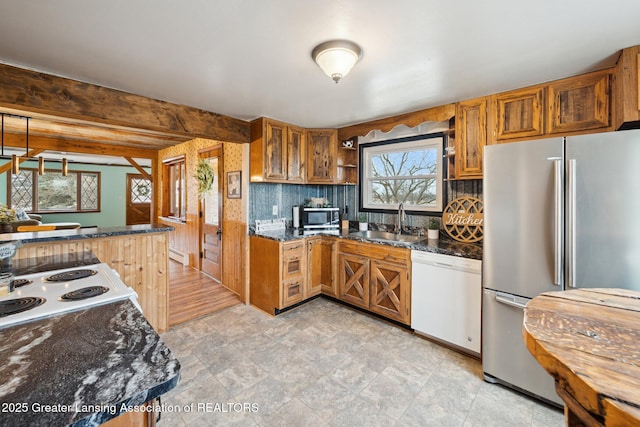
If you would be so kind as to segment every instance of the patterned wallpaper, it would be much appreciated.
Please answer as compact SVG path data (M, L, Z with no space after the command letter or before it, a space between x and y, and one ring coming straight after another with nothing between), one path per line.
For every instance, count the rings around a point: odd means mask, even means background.
M159 151L159 159L160 163L164 160L185 154L187 173L187 202L186 210L188 215L198 215L198 202L197 183L193 177L198 163L198 152L203 149L223 145L223 182L224 206L223 211L224 219L246 222L247 210L248 168L243 171L243 151L248 159L248 144L229 143L205 139L197 138ZM227 199L226 194L227 187L226 177L228 171L238 171L242 171L242 199ZM160 180L162 183L162 168L160 168ZM159 204L162 205L162 199Z

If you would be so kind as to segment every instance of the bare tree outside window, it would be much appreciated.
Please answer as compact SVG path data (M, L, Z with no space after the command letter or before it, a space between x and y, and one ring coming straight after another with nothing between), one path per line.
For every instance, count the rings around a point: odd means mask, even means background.
M433 205L436 199L435 187L437 163L435 157L435 150L417 150L398 153L389 153L373 156L372 161L372 187L371 198L374 203L388 204Z
M362 186L363 196L363 208L382 210L386 209L393 210L401 203L408 209L414 210L435 211L442 209L440 190L442 186L442 137L438 138L428 138L396 143L378 143L369 147L363 145L361 158L363 174Z

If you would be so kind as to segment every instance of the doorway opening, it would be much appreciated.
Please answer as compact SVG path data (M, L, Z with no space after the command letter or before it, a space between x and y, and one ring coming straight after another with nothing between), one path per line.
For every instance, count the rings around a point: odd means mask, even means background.
M222 274L222 228L223 200L222 193L223 189L222 180L223 163L222 150L222 146L218 146L199 153L200 158L209 164L214 172L214 179L211 190L201 196L199 205L200 231L200 270L218 282L221 282Z
M127 186L126 191L127 196L126 209L126 225L146 224L150 224L150 218L152 195L152 181L140 174L127 174L126 179Z

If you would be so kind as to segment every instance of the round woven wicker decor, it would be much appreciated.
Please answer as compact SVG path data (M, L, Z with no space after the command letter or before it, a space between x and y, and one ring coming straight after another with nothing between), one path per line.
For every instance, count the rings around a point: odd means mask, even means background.
M480 241L483 237L483 201L474 197L458 197L450 202L445 208L443 214L443 222L445 231L455 240L468 243Z

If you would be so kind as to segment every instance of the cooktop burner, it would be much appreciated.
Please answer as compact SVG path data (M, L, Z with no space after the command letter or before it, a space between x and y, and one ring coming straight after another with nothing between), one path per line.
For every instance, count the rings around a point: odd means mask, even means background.
M88 269L77 269L75 270L71 270L52 275L46 278L46 281L53 282L57 282L70 281L84 278L92 276L98 273L96 270Z
M137 295L134 290L123 283L117 273L106 263L95 264L26 274L12 277L16 282L13 286L13 291L0 297L0 318L0 329L14 325L52 316L128 299L138 308ZM11 300L31 299L35 302L34 307L11 315L5 314L14 308L22 307L24 303ZM28 285L19 286L28 281L33 281ZM79 280L72 279L87 276Z
M14 279L12 282L12 284L14 289L17 288L31 284L34 281L27 279Z
M47 299L40 297L22 297L24 298L19 298L1 301L0 302L0 317L4 317L23 312L39 306L45 303Z
M102 286L92 286L90 287L86 287L71 291L59 297L59 301L73 301L86 299L101 295L109 291L109 288Z

